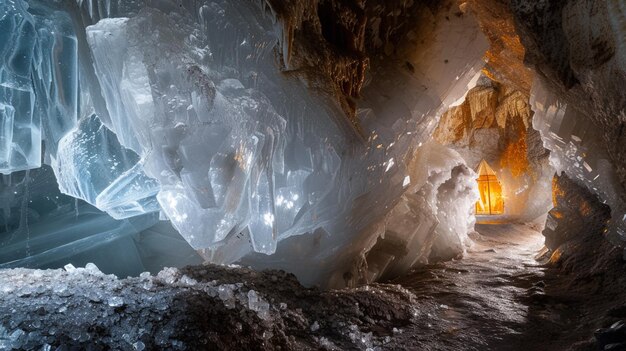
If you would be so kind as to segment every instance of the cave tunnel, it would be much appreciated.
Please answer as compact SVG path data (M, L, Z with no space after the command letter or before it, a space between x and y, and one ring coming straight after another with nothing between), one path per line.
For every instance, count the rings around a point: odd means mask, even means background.
M422 1L348 0L0 0L0 350L626 350L626 3L621 0L436 0Z

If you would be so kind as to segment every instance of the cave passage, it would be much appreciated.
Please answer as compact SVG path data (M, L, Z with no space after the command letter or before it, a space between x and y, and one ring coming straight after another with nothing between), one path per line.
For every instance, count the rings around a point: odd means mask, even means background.
M534 315L538 313L551 313L543 317L553 319L566 318L559 313L543 309L536 304L544 293L546 269L536 258L543 245L543 237L537 229L524 224L478 224L472 238L474 242L463 259L429 265L393 281L415 293L419 298L417 305L419 313L418 322L394 338L394 346L408 345L420 349L470 349L511 350L518 349L523 344L532 349L550 349L551 340L542 339L551 332L542 329L547 325L535 325ZM413 339L413 335L419 335L418 340ZM540 337L536 332L545 333Z

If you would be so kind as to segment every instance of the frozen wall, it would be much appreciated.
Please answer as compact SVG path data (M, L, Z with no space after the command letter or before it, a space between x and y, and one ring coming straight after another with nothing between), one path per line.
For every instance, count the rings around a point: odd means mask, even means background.
M0 177L0 268L26 267L43 269L62 267L69 263L79 266L94 261L105 273L114 273L120 276L137 275L144 271L157 272L164 266L180 266L200 263L201 259L177 233L165 222L159 222L157 215L144 215L122 220L115 219L84 202L60 193L53 171L48 165L34 170L16 172Z
M0 5L0 60L0 114L0 172L7 174L16 171L36 168L41 166L42 156L42 135L46 135L51 142L49 147L52 152L58 139L76 118L77 106L77 61L76 41L66 14L38 6L30 7L25 1L3 1Z
M31 87L48 80L68 91L36 95L33 106L48 104L43 119L45 154L41 156L53 167L61 192L86 201L119 220L152 215L157 211L207 260L218 263L246 262L258 267L283 268L296 273L305 283L338 286L376 279L389 270L404 271L410 264L384 266L384 261L395 257L424 262L432 255L443 259L463 252L463 239L472 223L466 205L475 201L471 174L458 155L427 143L443 109L463 96L471 79L478 74L487 45L470 13L455 17L456 8L444 9L430 18L436 25L405 45L411 52L412 70L408 71L403 61L391 60L376 66L364 87L357 111L367 140L346 137L345 130L335 122L343 115L337 104L313 93L300 78L278 72L275 48L281 36L277 26L256 4L246 1L188 1L68 2L56 8L42 2L10 1L15 18L44 28L29 37L36 43L45 41L41 31L62 25L70 44L51 51L69 52L59 61L67 68L70 81L33 73ZM377 241L394 237L412 248L401 254L393 250L375 249ZM57 114L58 106L74 106L69 113ZM7 172L17 171L22 166L8 162ZM45 21L53 15L61 19L54 24ZM11 67L8 61L2 61L2 68Z

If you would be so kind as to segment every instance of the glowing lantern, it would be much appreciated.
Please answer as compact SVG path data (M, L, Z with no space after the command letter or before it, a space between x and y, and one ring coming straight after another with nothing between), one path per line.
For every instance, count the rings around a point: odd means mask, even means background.
M480 195L480 199L476 204L476 215L495 215L504 213L504 201L502 193L502 187L493 170L485 160L482 160L478 168L477 172L479 176L477 180Z

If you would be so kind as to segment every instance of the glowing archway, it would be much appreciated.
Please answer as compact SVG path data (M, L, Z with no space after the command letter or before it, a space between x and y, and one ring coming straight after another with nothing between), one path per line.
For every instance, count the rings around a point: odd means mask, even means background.
M477 180L480 197L476 204L476 215L496 215L504 213L504 200L502 192L502 187L494 171L485 160L482 160L477 170L479 176Z

